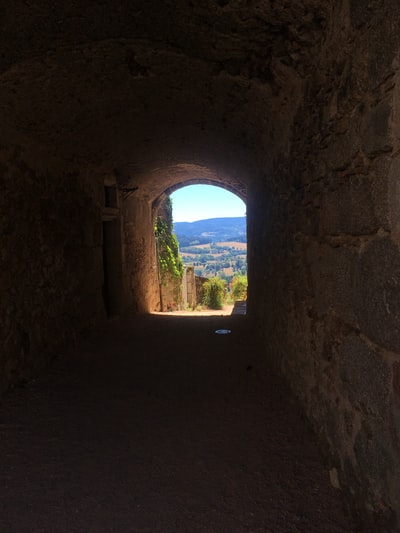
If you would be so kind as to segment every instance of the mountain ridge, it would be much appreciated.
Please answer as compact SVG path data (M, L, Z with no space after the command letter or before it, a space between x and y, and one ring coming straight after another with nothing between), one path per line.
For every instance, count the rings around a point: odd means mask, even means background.
M190 246L197 244L205 244L213 242L235 241L240 242L246 242L246 217L220 217L216 218L204 219L191 222L174 222L173 227L179 243L180 247Z

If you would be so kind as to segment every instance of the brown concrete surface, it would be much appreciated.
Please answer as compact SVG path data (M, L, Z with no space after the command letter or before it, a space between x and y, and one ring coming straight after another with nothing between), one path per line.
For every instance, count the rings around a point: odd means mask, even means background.
M152 315L130 322L115 322L54 363L40 379L10 391L3 400L0 410L0 480L0 531L20 533L102 532L175 533L213 532L218 533L264 532L273 533L337 533L350 531L343 516L338 493L330 485L313 440L286 388L270 374L258 356L257 343L245 317L177 317ZM216 335L214 331L223 328L231 328L231 335Z

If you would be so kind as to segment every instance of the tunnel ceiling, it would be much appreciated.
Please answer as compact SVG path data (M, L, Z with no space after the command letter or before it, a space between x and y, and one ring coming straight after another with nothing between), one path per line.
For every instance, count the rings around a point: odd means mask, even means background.
M114 171L122 184L147 183L149 196L153 197L178 182L172 169L209 168L210 178L222 181L231 180L232 190L241 190L249 162L261 156L253 150L257 144L266 158L270 144L279 143L303 80L313 67L313 48L320 39L326 20L325 8L317 0L289 1L178 1L87 1L83 3L79 1L16 1L1 7L0 60L1 143L28 146L32 153L67 160L71 166L86 164L107 172ZM160 169L169 169L169 177L162 182Z

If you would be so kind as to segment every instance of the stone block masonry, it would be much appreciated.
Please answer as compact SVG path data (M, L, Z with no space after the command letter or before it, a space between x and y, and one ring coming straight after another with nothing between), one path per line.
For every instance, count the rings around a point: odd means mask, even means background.
M254 293L250 297L259 304L263 298L264 318L259 325L264 331L266 348L274 365L290 382L318 434L329 465L339 473L338 480L354 518L357 531L372 533L399 531L400 493L399 418L397 379L400 356L400 267L398 160L399 156L398 121L399 84L397 60L399 49L398 37L393 34L393 20L400 21L394 2L386 2L383 12L372 10L367 32L363 23L359 29L354 19L349 19L344 3L336 6L328 35L319 52L319 66L305 84L304 101L299 106L287 155L277 157L273 174L286 175L286 183L292 183L291 193L281 190L282 203L275 202L273 216L264 221L272 226L267 238L272 242L279 238L281 253L269 248L260 279L264 279L262 295ZM321 88L317 78L323 78L328 84ZM353 18L356 2L351 2Z
M104 313L102 298L103 275L101 258L102 252L101 212L102 208L102 183L98 186L85 180L85 176L60 172L38 173L25 162L21 150L15 147L7 148L0 149L0 180L1 184L0 207L0 232L2 236L0 279L0 343L1 347L0 368L0 389L4 390L9 384L34 375L43 364L76 338L78 334L97 321Z

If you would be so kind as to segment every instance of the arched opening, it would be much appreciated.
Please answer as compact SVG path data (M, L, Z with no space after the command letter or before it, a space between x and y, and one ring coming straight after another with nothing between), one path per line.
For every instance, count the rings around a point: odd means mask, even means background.
M191 163L178 163L154 168L143 174L132 175L126 178L119 176L119 187L123 198L122 205L122 214L124 230L124 248L123 252L124 262L124 293L126 297L126 306L133 311L146 313L161 310L159 282L157 264L157 250L154 229L158 212L165 199L175 191L187 185L202 184L217 186L233 193L245 203L247 196L247 185L248 177L243 176L243 181L233 174L228 174L221 170L220 166L215 167Z
M247 284L247 251L246 206L242 199L225 188L207 184L193 184L179 188L171 194L174 231L179 244L180 254L184 267L184 273L182 281L182 300L180 308L201 311L203 307L230 310L235 300L245 300ZM209 301L204 291L205 283L210 280L215 280L216 297Z
M192 286L196 283L195 276L202 279L220 277L230 292L232 279L235 273L240 274L247 277L247 239L246 210L246 187L240 182L221 176L207 168L194 165L187 166L177 165L176 181L159 194L152 202L152 227L156 224L157 216L166 199L170 197L174 200L174 192L179 196L179 191L189 190L194 187L204 188L202 195L196 193L190 210L199 209L198 220L226 219L225 226L218 231L211 231L201 230L200 233L208 233L208 238L200 234L201 238L186 242L181 238L185 235L179 232L181 239L180 245L186 253L184 263L188 267L189 276L194 278L188 284ZM191 308L195 308L201 303L202 297L199 292L195 297L192 289L187 290L187 280L185 280L182 290L182 300L177 304L168 306L161 295L161 289L150 291L154 300L150 303L150 311ZM218 202L223 202L225 209L231 204L231 215L238 214L242 217L226 216L230 213L218 206ZM156 241L153 247L155 257L152 265L158 265L158 249ZM213 196L213 190L216 197L215 210L210 214L211 201ZM160 286L160 277L155 268L153 275L157 274L157 280L152 284ZM235 222L234 235L230 233L230 229ZM199 255L198 261L191 260L195 254ZM197 280L199 291L201 287L201 281ZM231 223L230 219L241 219ZM182 220L178 222L192 222ZM219 222L215 221L214 226ZM194 250L189 250L194 246Z

